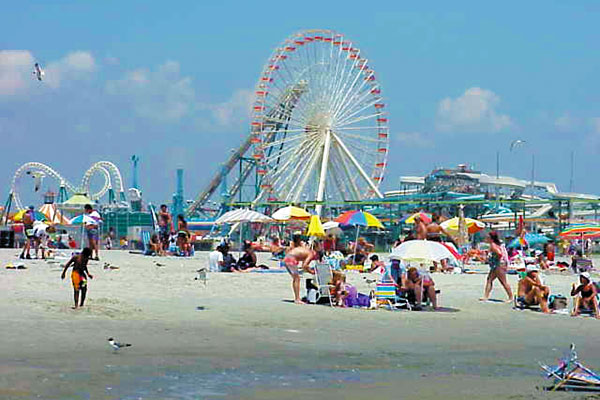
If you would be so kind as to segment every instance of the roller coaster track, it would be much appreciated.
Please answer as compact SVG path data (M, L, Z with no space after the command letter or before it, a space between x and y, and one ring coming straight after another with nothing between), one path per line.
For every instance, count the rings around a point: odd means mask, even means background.
M42 163L36 162L29 162L24 164L17 169L13 176L11 184L10 194L17 209L24 208L19 195L19 182L21 177L26 174L36 177L41 180L46 177L50 177L58 181L60 187L65 189L68 193L84 193L94 201L98 200L104 196L109 190L113 189L113 182L117 192L119 193L120 200L125 201L125 193L123 185L123 180L119 169L112 163L108 161L101 161L94 164L85 172L80 185L76 186L71 183L54 169ZM101 189L91 194L91 179L95 174L100 174L104 179L104 183Z

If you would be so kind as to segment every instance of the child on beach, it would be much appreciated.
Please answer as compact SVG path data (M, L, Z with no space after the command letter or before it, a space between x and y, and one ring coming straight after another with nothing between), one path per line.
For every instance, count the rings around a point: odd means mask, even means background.
M93 280L93 276L88 271L87 266L88 262L92 255L92 251L89 247L85 247L79 255L75 255L68 261L63 270L61 277L61 279L65 279L67 269L72 265L72 271L71 278L74 290L74 305L73 309L84 306L84 304L87 292L87 277Z

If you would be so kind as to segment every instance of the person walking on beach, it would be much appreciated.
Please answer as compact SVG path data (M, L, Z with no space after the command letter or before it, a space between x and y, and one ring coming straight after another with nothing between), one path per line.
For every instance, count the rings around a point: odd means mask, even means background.
M513 296L511 288L506 279L508 259L508 255L506 249L499 239L497 232L491 231L488 236L488 240L490 247L488 262L490 269L490 271L487 277L485 289L483 298L479 299L482 301L487 301L493 287L494 280L498 279L505 290L508 297L508 302L513 301Z
M292 278L292 287L294 295L294 302L297 304L303 304L300 298L300 277L299 266L302 262L302 267L306 272L315 273L309 269L310 261L318 259L318 250L320 250L318 243L316 241L312 249L300 243L294 237L294 244L288 251L283 261L286 269Z
M85 223L85 228L88 240L88 244L93 256L94 251L96 256L91 258L94 260L99 261L99 252L98 248L99 232L99 222L101 219L100 215L90 204L86 204L84 207L85 212L94 222L89 221Z
M158 218L159 230L159 237L161 241L164 250L168 250L169 244L169 237L171 232L172 220L172 216L168 211L167 204L161 204Z
M23 250L19 258L24 259L31 259L30 252L31 247L31 243L34 239L33 227L35 220L35 215L34 206L29 206L28 210L23 214L22 221L24 227L25 241Z
M64 280L66 276L66 272L69 267L72 266L71 278L74 291L74 305L73 309L84 306L84 304L87 292L87 278L93 279L93 276L88 272L87 265L93 251L88 247L85 247L79 255L75 255L68 261L63 270L61 277Z

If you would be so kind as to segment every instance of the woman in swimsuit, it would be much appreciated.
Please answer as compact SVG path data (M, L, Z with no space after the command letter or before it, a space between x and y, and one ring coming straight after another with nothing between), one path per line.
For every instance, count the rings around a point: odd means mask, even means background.
M493 287L494 280L498 279L505 290L508 297L508 302L512 302L513 296L512 291L506 279L508 256L506 249L500 241L497 232L489 232L488 241L490 244L490 254L488 258L488 262L490 269L487 279L484 293L484 297L479 300L483 301L487 301Z
M575 303L572 315L577 317L580 313L581 308L593 310L596 318L600 320L600 313L597 296L597 290L595 285L591 280L589 273L585 272L580 275L580 285L576 288L574 283L572 286L571 296L576 296L574 303Z
M66 264L62 273L61 279L65 279L67 269L72 265L73 267L71 277L74 290L74 305L73 309L77 308L79 304L79 307L83 307L85 301L87 290L87 277L93 280L93 276L88 271L87 266L88 262L92 255L92 250L86 247L82 250L81 254L73 256ZM81 300L79 303L80 296L81 291Z

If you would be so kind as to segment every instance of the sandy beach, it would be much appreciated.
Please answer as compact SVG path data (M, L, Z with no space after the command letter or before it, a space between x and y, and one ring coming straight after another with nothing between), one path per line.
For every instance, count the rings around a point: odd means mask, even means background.
M17 250L0 250L0 289L1 341L0 354L0 399L182 399L215 398L288 399L315 396L331 398L481 399L590 398L583 394L548 394L537 389L545 384L537 362L553 363L574 342L583 361L591 367L600 370L599 321L589 318L542 314L538 312L513 310L511 305L499 302L482 303L477 300L481 295L486 274L464 275L432 275L442 293L440 312L376 311L291 304L290 278L286 273L209 274L207 284L194 280L198 268L208 265L206 252L191 259L146 257L121 251L101 252L102 262L92 262L89 269L95 278L89 282L88 302L83 309L72 310L72 288L69 280L60 281L61 265L40 260L28 261L26 270L6 270L5 264L16 261ZM568 294L574 276L553 274L544 277L554 293ZM348 273L348 280L366 294L370 289L360 273ZM106 340L112 336L133 346L114 354ZM497 286L491 297L504 300L504 292ZM114 270L103 270L104 261L120 267ZM516 276L510 276L511 285L516 286Z

